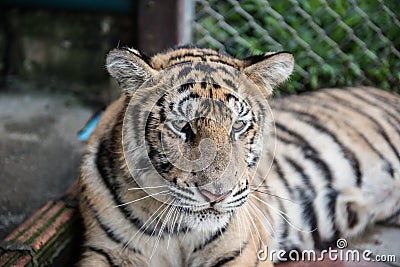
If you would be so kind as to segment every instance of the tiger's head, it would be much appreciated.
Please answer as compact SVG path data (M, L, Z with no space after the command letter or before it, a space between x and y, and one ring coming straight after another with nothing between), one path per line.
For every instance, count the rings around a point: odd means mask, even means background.
M263 179L271 163L267 147L273 141L269 134L272 129L272 118L266 99L271 94L274 87L286 80L293 70L294 62L293 56L288 52L269 53L240 60L223 55L212 50L192 47L171 50L149 58L132 49L115 49L107 55L107 70L119 83L128 100L123 126L123 144L125 161L135 182L151 196L172 206L181 212L181 220L186 226L200 230L220 229L228 223L232 214L245 203L250 192L250 184L258 177L259 182Z

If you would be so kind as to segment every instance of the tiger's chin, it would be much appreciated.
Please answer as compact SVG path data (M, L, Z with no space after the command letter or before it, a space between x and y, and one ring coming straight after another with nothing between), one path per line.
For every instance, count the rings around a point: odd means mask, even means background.
M231 220L232 216L232 212L223 211L219 211L215 209L211 208L207 208L199 211L191 212L187 213L183 215L184 217L183 221L185 225L189 228L194 231L203 232L213 232L218 231L227 227L227 226Z

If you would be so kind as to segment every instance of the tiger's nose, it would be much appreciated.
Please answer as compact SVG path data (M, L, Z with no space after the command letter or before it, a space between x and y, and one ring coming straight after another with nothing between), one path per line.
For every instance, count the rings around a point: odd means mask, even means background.
M203 189L199 191L208 201L208 202L212 203L216 203L220 202L226 198L230 195L232 191L230 189L228 192L218 195L216 195L207 190Z

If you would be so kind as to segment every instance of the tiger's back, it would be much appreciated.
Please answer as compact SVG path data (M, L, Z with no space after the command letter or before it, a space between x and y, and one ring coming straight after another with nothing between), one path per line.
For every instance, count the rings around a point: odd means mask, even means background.
M400 108L400 99L398 95L373 88L362 87L358 88L325 89L310 93L270 101L275 119L277 145L272 172L266 182L277 195L292 200L295 204L281 199L270 200L278 202L277 206L287 213L293 224L305 231L300 231L275 214L276 220L280 222L280 242L283 249L300 249L323 248L334 244L341 237L350 238L359 235L367 226L379 221L385 221L400 211Z

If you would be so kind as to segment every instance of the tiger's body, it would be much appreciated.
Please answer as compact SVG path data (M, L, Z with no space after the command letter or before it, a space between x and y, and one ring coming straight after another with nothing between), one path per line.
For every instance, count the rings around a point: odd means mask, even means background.
M318 92L269 101L273 116L264 100L272 93L272 88L286 79L293 69L293 57L288 53L271 53L238 61L208 49L181 48L147 58L132 50L114 50L107 57L107 66L110 74L117 79L124 92L118 100L109 106L89 140L80 175L80 207L85 225L85 244L80 266L272 266L271 261L260 261L256 255L266 245L271 249L301 249L323 248L334 243L340 237L350 238L359 234L368 226L391 217L400 209L400 96L371 88L326 89Z

